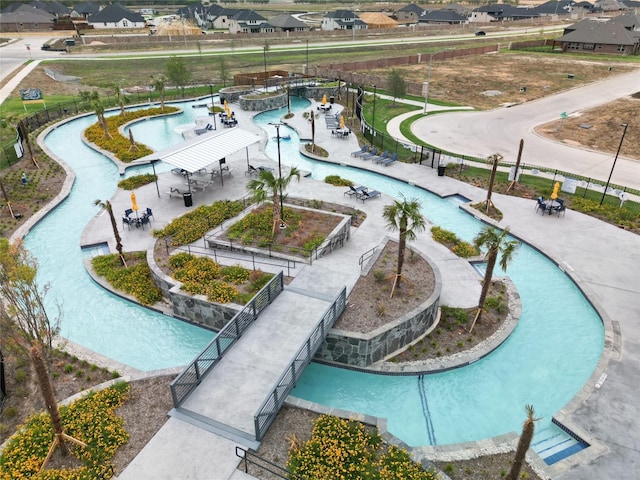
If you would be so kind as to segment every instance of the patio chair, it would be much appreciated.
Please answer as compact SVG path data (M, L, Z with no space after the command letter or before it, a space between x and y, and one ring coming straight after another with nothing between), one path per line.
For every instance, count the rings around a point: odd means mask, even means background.
M385 150L382 154L374 157L371 157L372 163L380 163L385 160L389 157L389 151L387 150Z
M125 215L125 217L129 217L129 214L130 216L133 212L133 209L126 209L124 213Z
M366 200L380 196L382 194L379 192L374 190L372 191L364 190L356 197L359 199L364 203Z
M396 152L388 158L380 162L378 163L380 163L386 167L387 166L388 166L396 161L397 161L398 153Z
M363 160L367 160L373 157L379 156L378 155L378 151L377 147L373 147L373 148L369 153L361 155L360 156Z
M153 217L153 213L151 208L147 207L146 210L145 214L148 218Z
M345 194L343 195L347 195L351 197L355 195L357 196L360 193L367 190L367 188L363 186L359 186L355 187L351 185L348 185L349 189L343 193Z
M129 230L131 229L131 225L134 224L135 226L136 219L131 219L128 217L122 217L123 227L123 229L126 224L128 226Z
M541 196L540 195L537 199L537 203L535 207L535 210L537 213L538 209L542 208L544 214L544 210L546 210L546 207L544 203L544 198Z
M246 170L245 174L250 176L255 175L257 175L259 171L256 168L249 164L248 167L247 172Z
M366 145L362 145L361 149L359 151L351 152L351 154L350 155L355 157L356 156L367 153L368 150L368 146Z

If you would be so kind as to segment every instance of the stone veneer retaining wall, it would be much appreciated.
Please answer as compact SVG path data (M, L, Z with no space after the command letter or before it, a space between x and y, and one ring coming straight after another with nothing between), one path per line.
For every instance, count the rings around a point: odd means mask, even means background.
M224 88L219 90L220 102L223 103L225 99L229 103L238 101L239 97L243 95L249 94L255 91L255 88L249 85L241 85L239 86L233 86Z
M226 305L209 302L204 295L191 295L181 290L182 283L175 280L164 273L155 262L154 254L154 249L152 248L147 251L147 261L150 267L152 277L154 282L162 291L164 297L169 299L174 315L187 319L192 322L217 330L219 330L230 321L241 308L240 306L233 304Z
M336 96L340 93L341 94L346 94L347 91L344 82L343 82L340 87L336 86L329 87L315 86L309 86L305 87L304 92L304 97L308 99L315 99L319 102L325 94L328 102L330 96Z
M435 327L439 318L439 302L442 286L442 281L440 273L436 265L421 252L417 251L429 264L434 272L435 284L433 293L422 305L400 318L373 331L365 334L335 329L330 330L315 357L316 359L360 367L366 367L399 352L422 337L431 328ZM384 244L371 259L362 275L366 275L375 263L376 259L384 249Z
M282 108L287 106L287 94L286 91L278 95L261 96L257 96L257 98L250 98L246 95L240 95L239 98L240 107L246 111L264 111ZM253 91L251 95L254 95Z

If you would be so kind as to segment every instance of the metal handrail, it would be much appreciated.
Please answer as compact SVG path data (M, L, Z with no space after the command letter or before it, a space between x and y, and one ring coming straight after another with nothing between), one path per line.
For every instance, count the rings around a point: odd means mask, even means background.
M331 305L327 309L315 328L297 353L287 369L278 380L271 392L258 409L254 417L254 423L256 440L261 440L278 413L287 396L294 386L324 340L329 330L344 310L346 303L346 287L344 287Z
M365 261L372 257L378 246L374 246L374 247L361 255L358 261L358 263L362 271L362 269Z
M170 385L174 407L178 408L201 382L204 377L217 365L223 356L237 341L251 324L257 319L259 315L284 289L284 280L283 273L281 272L269 281L253 298L244 308L235 315Z
M239 446L236 446L235 455L243 460L244 468L244 472L248 474L248 464L251 464L279 478L290 480L304 480L304 478L290 472L286 469L268 460L263 458L258 455ZM259 463L254 458L264 463L263 464Z

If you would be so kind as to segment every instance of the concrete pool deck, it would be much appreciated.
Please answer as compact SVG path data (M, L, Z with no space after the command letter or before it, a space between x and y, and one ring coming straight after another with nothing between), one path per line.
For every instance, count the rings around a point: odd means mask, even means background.
M534 201L494 194L493 201L505 217L497 226L510 227L512 233L545 253L573 278L595 306L605 322L606 336L605 352L594 374L579 394L559 414L574 431L604 447L604 453L593 459L589 448L571 457L553 470L553 477L563 479L602 478L632 478L640 475L639 427L640 409L636 400L640 374L640 327L635 320L640 318L640 237L576 212L568 211L564 219L534 214ZM234 455L232 443L171 418L119 478L123 479L156 478L238 478L235 468L239 460ZM446 177L437 177L436 171L424 166L396 163L387 168L349 156L349 152L358 150L354 136L347 140L333 138L320 121L316 125L317 143L330 152L331 161L376 171L425 188L441 196L460 194L474 201L485 199L485 191ZM153 228L186 211L182 200L162 195L159 201L153 184L136 190L140 207L152 206L154 214ZM323 261L297 276L301 288L337 288L333 281L335 273L344 269L344 256L328 256ZM368 220L360 227L366 240L356 249L359 255L378 242L377 238L388 234L380 215L383 206L389 203L389 196L356 204L368 213ZM474 279L462 269L448 277L443 274L443 302L463 295L461 303L474 302L480 285L470 286ZM357 201L342 195L343 189L306 179L291 184L290 195L318 199L328 198L347 204ZM83 243L99 243L113 236L106 216L99 214L84 232ZM443 247L427 238L420 238L415 244L429 253L444 273L453 262ZM123 231L123 243L127 250L142 249L152 241L148 230ZM212 193L223 198L245 194L243 181L229 182ZM119 191L112 200L116 213L129 207L128 192ZM239 158L231 161L234 179L246 180L241 167L247 159ZM261 148L251 156L252 163L269 164ZM246 119L240 119L240 127L251 129L247 113ZM307 122L298 116L287 123ZM169 173L162 175L166 182L172 181ZM203 201L212 202L208 195Z

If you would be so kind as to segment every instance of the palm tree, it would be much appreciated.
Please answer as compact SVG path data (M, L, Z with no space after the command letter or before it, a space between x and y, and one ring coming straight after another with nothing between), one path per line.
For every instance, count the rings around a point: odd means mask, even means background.
M501 255L500 264L501 268L506 271L508 265L511 261L520 242L513 240L508 240L509 229L499 230L489 227L485 227L473 240L474 245L478 248L487 248L486 258L487 264L476 315L470 329L472 330L476 322L480 321L488 292L492 279L493 273L499 254Z
M257 177L248 182L247 187L250 191L255 202L261 203L271 197L273 212L273 226L272 235L275 235L276 224L283 223L284 212L281 211L281 203L286 197L283 193L287 188L293 178L300 179L300 171L295 167L291 167L288 176L275 176L272 170L262 169Z
M161 102L161 109L164 110L165 104L165 95L164 97L165 86L167 79L163 74L160 74L156 77L151 76L153 84L154 89L159 93Z
M98 92L94 90L93 92L83 91L80 92L80 95L83 100L87 101L95 112L99 122L102 127L104 131L105 138L110 139L112 138L108 130L108 126L104 115L105 109L99 96Z
M126 263L125 259L123 255L123 247L117 226L116 220L114 216L112 206L109 201L102 202L101 200L95 200L93 205L99 206L107 211L109 215L116 242L116 249L118 252L122 265L126 267Z
M526 453L529 448L534 435L535 425L535 421L540 420L533 417L535 416L533 405L526 405L525 410L527 414L527 418L523 424L523 429L518 443L514 461L510 472L506 479L509 480L517 480L519 476L523 463L525 459Z
M121 115L125 115L125 110L124 105L129 102L129 98L125 95L121 88L120 84L114 84L114 93L117 99L118 104L120 108L121 114Z
M402 195L402 201L395 200L393 204L384 206L383 217L387 222L387 228L392 231L399 230L399 238L397 268L396 271L390 297L393 296L396 286L400 286L406 244L406 240L415 240L417 232L425 230L426 225L426 221L420 212L421 204L417 199L408 200Z

